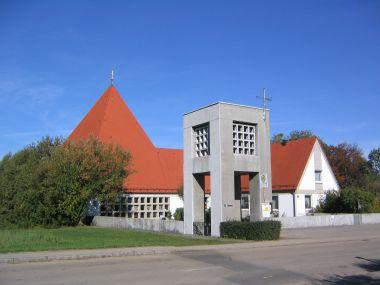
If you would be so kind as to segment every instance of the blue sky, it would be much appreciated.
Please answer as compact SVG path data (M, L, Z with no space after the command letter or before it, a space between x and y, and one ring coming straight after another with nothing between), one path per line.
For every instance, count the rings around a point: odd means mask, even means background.
M343 142L357 143L367 154L370 149L380 146L380 1L11 1L1 0L0 8L0 156L10 151L15 151L45 135L68 135L108 86L110 69L115 69L117 74L115 85L155 144L162 147L182 148L182 113L216 101L224 101L242 104L261 106L261 102L256 98L266 86L271 97L271 134L309 128L331 145Z

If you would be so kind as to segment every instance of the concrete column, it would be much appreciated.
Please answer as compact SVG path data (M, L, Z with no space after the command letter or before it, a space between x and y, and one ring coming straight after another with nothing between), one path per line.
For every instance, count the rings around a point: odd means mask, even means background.
M260 160L259 169L259 174L267 174L268 187L262 187L259 182L259 188L261 192L261 203L272 203L272 189L271 168L270 135L270 127L269 123L270 119L270 115L269 112L266 112L266 119L265 121L261 119L257 129L259 134L258 139L258 149Z
M204 222L204 202L205 196L204 192L205 186L205 182L204 175L200 174L194 174L193 177L193 206L194 218L194 222Z
M220 140L220 124L219 120L215 120L210 122L210 159L210 171L211 205L211 236L220 236L220 223L223 219L223 210L222 187L222 162L220 156L221 149Z
M262 199L262 192L260 189L259 173L250 173L249 176L249 180L250 200L250 220L253 221L258 221L262 219L261 203Z
M187 153L188 157L184 157L183 173L184 173L184 216L184 233L193 235L193 229L194 213L193 209L194 205L193 196L193 190L194 178L192 174L193 170L193 165L191 160L192 152L192 127L186 127L184 123L183 135L184 147L184 154Z

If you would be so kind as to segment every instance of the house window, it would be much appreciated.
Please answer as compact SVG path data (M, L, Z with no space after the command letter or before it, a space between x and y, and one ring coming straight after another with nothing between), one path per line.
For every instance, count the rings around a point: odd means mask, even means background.
M315 170L315 180L316 182L320 182L322 181L321 177L322 179L321 175L322 171L318 170Z
M209 143L209 128L208 124L193 128L194 136L195 157L202 157L207 156L210 154Z
M305 195L305 209L311 209L311 195Z
M246 123L237 122L233 122L233 131L232 135L233 141L233 154L250 155L255 155L255 142L256 126L252 124Z
M241 199L241 209L249 209L249 197L247 196L242 196Z
M272 196L272 210L278 210L279 208L279 198L276 194L276 196Z

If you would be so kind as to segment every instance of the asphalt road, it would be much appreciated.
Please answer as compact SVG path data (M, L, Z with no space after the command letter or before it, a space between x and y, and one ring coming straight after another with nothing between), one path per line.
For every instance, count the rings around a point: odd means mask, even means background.
M277 246L220 250L191 251L175 254L147 256L142 256L66 261L41 262L18 264L0 264L0 284L93 284L154 284L158 285L183 284L259 284L380 284L380 225L358 226L284 231L283 240L303 239L308 238L314 241L308 244L293 244Z

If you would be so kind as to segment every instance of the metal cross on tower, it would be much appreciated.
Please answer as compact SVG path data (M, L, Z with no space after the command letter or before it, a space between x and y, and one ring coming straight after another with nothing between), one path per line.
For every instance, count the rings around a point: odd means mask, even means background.
M111 84L113 87L113 83L115 78L115 74L114 70L111 70L111 77L110 78Z
M262 99L263 101L263 112L262 117L265 122L266 118L266 108L267 102L272 101L267 95L266 89L264 87L263 92L262 98L261 96L255 96L259 99Z

